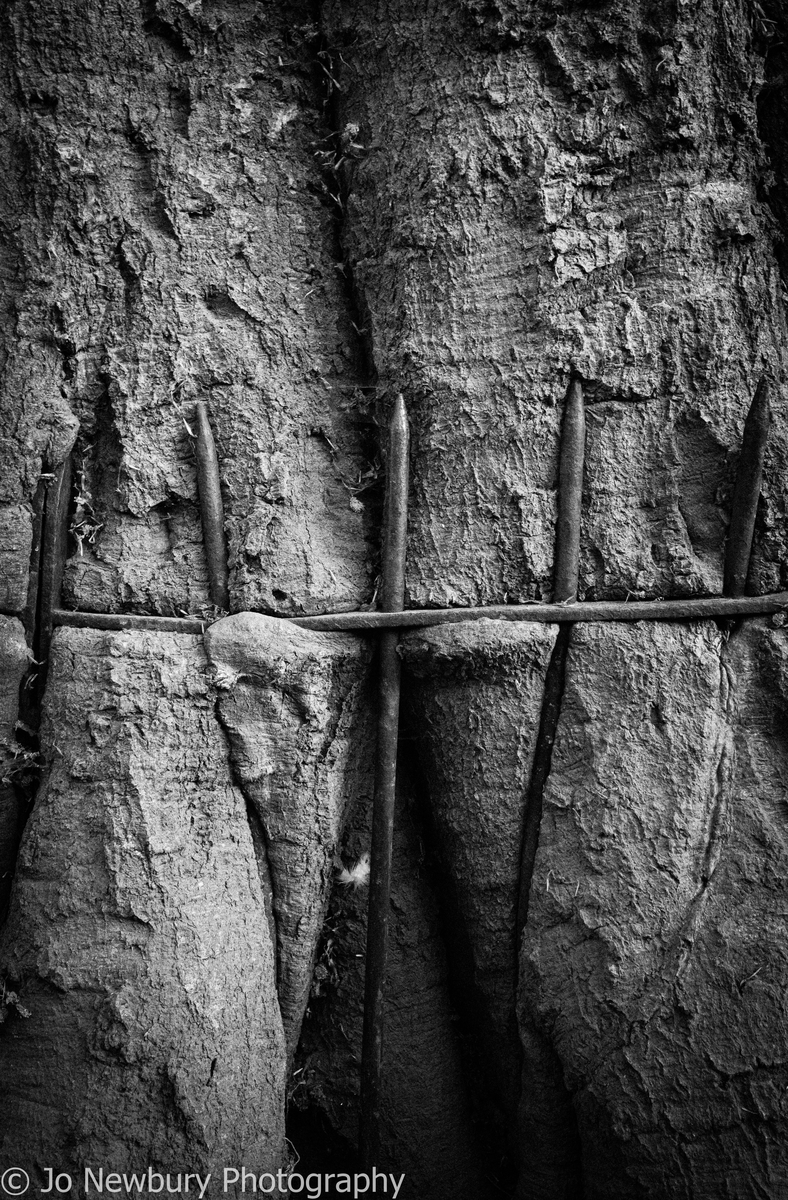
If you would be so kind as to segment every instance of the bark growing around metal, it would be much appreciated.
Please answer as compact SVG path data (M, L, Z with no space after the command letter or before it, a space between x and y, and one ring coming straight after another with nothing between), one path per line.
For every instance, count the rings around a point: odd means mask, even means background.
M681 1198L778 1195L788 1186L788 1162L781 1144L786 1127L785 1000L788 971L782 910L787 864L780 814L785 802L786 633L761 621L749 623L726 643L715 625L575 627L538 851L521 964L520 1015L526 1034L521 1116L523 1141L540 1186L533 1187L526 1170L519 1196L558 1196L567 1159L546 1167L545 1158L555 1151L555 1135L531 1101L540 1084L527 1049L529 1037L547 1039L560 1069L552 1078L554 1096L570 1095L582 1156L583 1195L596 1200L646 1196Z
M95 611L201 615L209 601L189 418L196 400L208 403L220 464L233 612L312 613L368 605L375 591L381 467L371 422L403 391L414 429L406 602L426 607L548 599L552 585L562 404L572 375L582 380L587 422L578 594L590 600L719 594L744 421L763 374L776 380L747 590L772 593L788 587L786 335L776 239L785 223L784 13L768 0L562 2L551 0L325 0L325 4L215 0L14 0L0 14L2 478L0 482L0 609L23 614L41 491L78 436L64 604ZM785 1188L783 879L785 628L749 619L722 644L713 624L578 626L572 633L519 963L505 966L522 809L552 633L548 626L408 634L403 684L423 722L410 729L393 893L392 980L382 1121L391 1170L406 1156L411 1195L482 1195L504 1150L473 1133L495 1111L519 1197L703 1197L777 1194ZM238 1119L229 1136L273 1162L281 1135L284 1051L265 903L266 839L240 807L198 640L176 668L168 656L179 635L60 630L44 730L45 782L25 835L3 954L8 979L36 1001L27 1020L11 1007L0 1037L0 1055L32 1089L49 1054L62 1074L114 1097L75 1133L65 1106L41 1136L41 1151L106 1144L125 1162L124 1122L163 1142L162 1156L222 1154L223 1108ZM193 862L169 878L154 933L162 1000L152 1054L137 1056L139 988L127 951L121 867L144 832L141 795L155 824L197 810L218 898L196 941L186 902L201 873ZM303 961L319 958L295 1096L351 1136L360 1016L359 920L340 907ZM463 1070L463 1046L504 1032L515 1044L503 1091ZM208 988L198 940L207 936L222 966L198 1004L171 982L179 970ZM369 846L362 798L346 832L345 857ZM117 992L132 1004L104 1030L92 1006ZM252 992L258 1056L248 1068L242 1007ZM112 934L105 957L83 931L106 918ZM484 902L487 894L504 927L485 943ZM280 766L291 733L265 727ZM106 740L106 722L129 740L125 759ZM304 999L302 983L287 1029L293 1044ZM38 1127L14 1120L5 1149ZM312 916L326 902L326 856ZM329 780L323 812L343 807ZM253 939L255 971L237 977ZM506 971L520 987L504 998Z
M0 944L0 975L19 994L28 1015L8 1007L0 1048L3 1093L2 1150L5 1160L20 1163L43 1186L43 1169L57 1162L78 1180L82 1166L104 1161L120 1172L155 1166L217 1172L236 1159L275 1171L283 1161L285 1045L275 985L274 953L243 796L234 784L225 740L214 711L215 700L200 637L62 630L55 635L41 745L49 767L25 831L9 913Z
M213 624L205 639L220 695L218 712L229 742L234 773L260 823L263 845L258 852L269 879L271 919L277 944L277 986L289 1057L295 1052L307 1003L348 805L372 792L367 748L373 743L369 673L371 646L347 635L310 633L258 614L239 614Z

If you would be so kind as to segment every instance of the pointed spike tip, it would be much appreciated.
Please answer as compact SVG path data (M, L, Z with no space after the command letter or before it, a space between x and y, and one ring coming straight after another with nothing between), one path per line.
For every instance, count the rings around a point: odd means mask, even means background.
M409 427L407 411L403 395L400 392L395 398L390 421L390 428L392 433L397 432L407 436Z

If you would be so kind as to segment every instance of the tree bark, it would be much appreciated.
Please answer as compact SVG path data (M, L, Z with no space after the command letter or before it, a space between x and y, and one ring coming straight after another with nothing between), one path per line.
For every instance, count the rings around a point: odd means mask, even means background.
M720 595L745 417L761 380L770 382L771 410L746 594L788 589L788 423L785 398L786 16L774 1L386 0L134 0L10 0L0 14L2 484L0 514L4 769L0 802L2 870L16 872L1 944L2 1155L23 1164L212 1170L242 1162L259 1172L287 1166L285 1107L304 1162L353 1163L363 987L364 894L336 881L369 850L373 644L367 635L294 629L280 618L375 607L385 450L377 432L402 392L413 432L405 606L430 610L551 600L562 427L570 379L582 384L586 424L578 599L599 602ZM784 879L786 625L774 618L556 625L484 620L402 633L404 699L385 1035L381 1167L407 1175L401 1196L629 1199L778 1196L786 1188ZM217 619L208 633L55 629L42 714L30 688L16 729L15 694L42 621L41 511L49 478L71 453L75 472L62 606L86 612ZM194 454L195 403L204 401L217 449L229 568L229 619L211 603Z

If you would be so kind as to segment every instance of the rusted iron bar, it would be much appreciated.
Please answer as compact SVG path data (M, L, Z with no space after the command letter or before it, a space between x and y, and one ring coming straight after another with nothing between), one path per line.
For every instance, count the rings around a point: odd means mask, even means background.
M560 624L623 621L684 621L765 615L788 609L788 591L752 597L715 597L633 602L611 601L580 602L565 606L553 604L511 605L468 608L413 610L398 612L353 612L296 618L286 617L277 618L312 630L326 632L374 633L379 631L417 628L484 619ZM141 614L102 614L58 609L53 612L53 624L86 628L113 629L149 629L154 631L199 633L215 619L161 617Z
M731 517L725 556L723 590L726 596L739 597L744 595L750 561L757 506L760 493L765 450L770 424L769 383L764 377L760 382L745 421L741 451L732 503Z
M105 614L57 609L53 613L53 625L113 631L135 630L195 634L201 634L213 621L194 618L165 617L139 614Z
M211 602L225 611L229 610L229 577L224 529L224 519L217 452L209 420L207 404L203 400L195 403L195 415L197 427L196 442L197 476L204 542L207 559Z
M571 625L561 625L546 672L544 693L531 773L525 799L520 859L516 921L515 962L518 958L520 942L527 920L531 886L540 833L544 791L551 768L553 748L561 710ZM585 418L582 386L577 378L572 378L568 391L562 428L559 474L558 513L554 559L554 601L572 608L577 600L585 441Z
M585 416L582 386L578 378L573 378L570 383L563 418L559 470L558 509L555 550L553 599L555 603L576 601L577 595L582 498L585 446Z
M788 591L754 597L713 597L652 601L584 601L566 605L552 604L497 605L482 607L408 610L400 613L356 612L294 618L285 618L298 625L317 631L365 632L383 629L417 628L482 619L506 620L518 622L563 623L625 621L699 620L717 617L752 616L777 612L788 606Z
M553 748L559 721L571 627L559 629L545 678L545 688L531 774L527 791L522 835L516 923L515 962L518 962L520 942L527 920L531 885L539 839L544 791L551 769Z
M400 693L400 662L397 652L398 632L386 630L380 637L379 688L375 789L373 809L370 882L365 977L365 998L362 1046L360 1114L360 1157L363 1169L370 1170L378 1161L383 1030L383 998L388 938ZM398 612L403 608L407 518L409 430L404 401L401 395L396 399L389 427L386 498L385 502L381 604L385 611Z

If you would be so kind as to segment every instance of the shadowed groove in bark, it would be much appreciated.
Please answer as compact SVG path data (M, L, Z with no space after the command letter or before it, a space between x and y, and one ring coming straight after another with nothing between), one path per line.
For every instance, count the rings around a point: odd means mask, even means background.
M218 458L206 402L198 401L195 405L196 439L195 446L198 486L204 541L208 567L211 602L220 609L229 610L229 578Z
M725 559L723 589L725 595L736 597L744 595L752 549L755 522L761 487L764 459L770 424L769 381L763 377L759 384L745 420L740 457L732 503L731 517Z
M413 817L425 850L425 868L438 901L442 938L446 951L448 993L457 1017L456 1032L460 1047L466 1096L473 1114L484 1175L492 1185L491 1195L511 1195L516 1181L517 1137L515 1126L517 1096L512 1097L501 1070L501 1051L521 1062L522 1048L515 1028L505 1046L493 1044L490 1038L488 1005L476 979L473 946L462 911L457 882L440 854L440 840L421 756L425 742L425 730L418 717L413 702L413 681L405 668L398 773L414 798ZM513 958L514 954L514 933L512 929Z
M782 0L761 0L760 15L755 18L755 31L765 43L764 78L757 100L758 126L759 134L766 147L773 171L773 177L765 186L767 201L781 228L782 236L775 239L775 254L780 264L783 279L788 279L788 162L788 135L784 117L788 94L788 12Z
M317 37L314 55L314 67L317 91L322 95L322 108L328 132L326 149L315 153L321 158L325 201L333 213L335 234L335 253L350 316L357 338L364 380L361 388L374 390L377 378L371 336L371 323L355 281L352 262L344 244L343 236L347 201L352 185L354 155L358 152L354 147L354 136L342 123L338 99L341 84L339 78L341 67L339 51L322 32ZM322 0L317 0L315 7L315 24L321 27Z
M318 143L314 151L315 158L319 161L322 179L322 201L332 214L334 263L345 302L346 310L354 332L359 366L357 387L368 400L375 397L377 378L371 335L372 324L363 297L356 284L352 262L345 245L344 234L347 200L351 189L354 151L351 146L353 138L343 126L338 104L340 65L337 47L333 46L322 31L322 1L316 0L313 9L314 34L308 40L313 42L312 55L315 89L320 100L326 132L323 144ZM364 488L369 502L382 514L383 498L383 483L381 479ZM378 457L381 448L376 429L372 430L368 455L371 461Z
M272 879L268 860L267 835L263 821L252 803L244 796L247 816L260 882L264 906L272 944L277 950L277 977L279 973L278 960L279 960ZM231 771L237 787L241 790L230 756Z
M27 600L22 619L27 643L35 658L35 647L38 634L38 624L42 563L42 549L47 488L45 479L40 479L33 500L33 533L29 568ZM35 685L36 664L31 663L23 678L20 690L19 716L20 726L18 733L23 733L22 726L32 731L38 728L38 691ZM2 614L11 616L16 614Z

